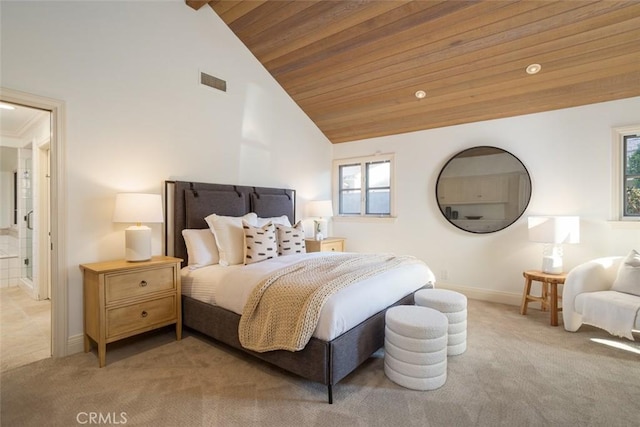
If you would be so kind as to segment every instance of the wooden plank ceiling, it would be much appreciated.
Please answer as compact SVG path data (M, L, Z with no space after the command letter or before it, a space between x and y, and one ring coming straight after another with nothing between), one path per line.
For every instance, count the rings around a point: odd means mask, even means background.
M333 143L342 142L551 110L636 96L640 96L640 1L389 1L186 1L189 6L198 9L208 3L238 37ZM526 67L534 63L541 64L541 71L533 76L525 72ZM414 94L421 89L427 96L419 100Z

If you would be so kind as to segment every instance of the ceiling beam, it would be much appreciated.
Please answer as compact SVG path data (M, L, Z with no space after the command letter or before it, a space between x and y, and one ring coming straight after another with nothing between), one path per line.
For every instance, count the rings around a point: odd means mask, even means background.
M205 5L209 3L209 1L205 0L185 0L185 3L189 6L195 10L198 10Z

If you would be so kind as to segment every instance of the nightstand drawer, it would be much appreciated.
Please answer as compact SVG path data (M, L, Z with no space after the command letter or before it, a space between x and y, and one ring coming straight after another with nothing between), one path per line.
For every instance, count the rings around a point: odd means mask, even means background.
M151 327L159 323L175 321L177 316L176 309L176 296L173 295L153 300L107 310L107 338L108 338Z
M340 241L326 242L322 244L322 249L320 250L329 252L331 251L340 252L344 251L343 246L343 240L338 240Z
M161 291L169 291L175 288L175 279L174 277L175 267L170 266L165 267L138 271L110 274L105 277L106 293L106 303L108 304L121 299L129 299Z

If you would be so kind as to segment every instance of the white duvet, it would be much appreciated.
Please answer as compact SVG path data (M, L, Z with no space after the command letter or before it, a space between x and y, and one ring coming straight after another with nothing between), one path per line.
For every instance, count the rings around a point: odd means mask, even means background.
M313 336L319 339L330 341L396 301L429 283L433 284L436 278L425 263L413 263L408 265L393 269L368 279L355 283L331 296L322 308L319 321ZM248 265L238 265L230 266L212 265L196 269L182 268L182 293L200 301L227 309L241 315L245 304L254 287L271 273L279 269L301 261L309 257L324 256L340 256L344 253L324 252L290 255Z

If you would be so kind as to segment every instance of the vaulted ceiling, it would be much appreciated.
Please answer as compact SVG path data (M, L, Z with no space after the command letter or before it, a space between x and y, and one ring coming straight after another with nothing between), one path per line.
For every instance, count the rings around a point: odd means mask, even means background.
M335 143L558 109L636 96L640 96L640 2L588 1L450 1L310 1L197 1L185 0L196 10L207 4L213 9L331 141ZM524 70L531 64L540 64L542 70L531 76ZM424 98L416 97L416 91L424 91Z

